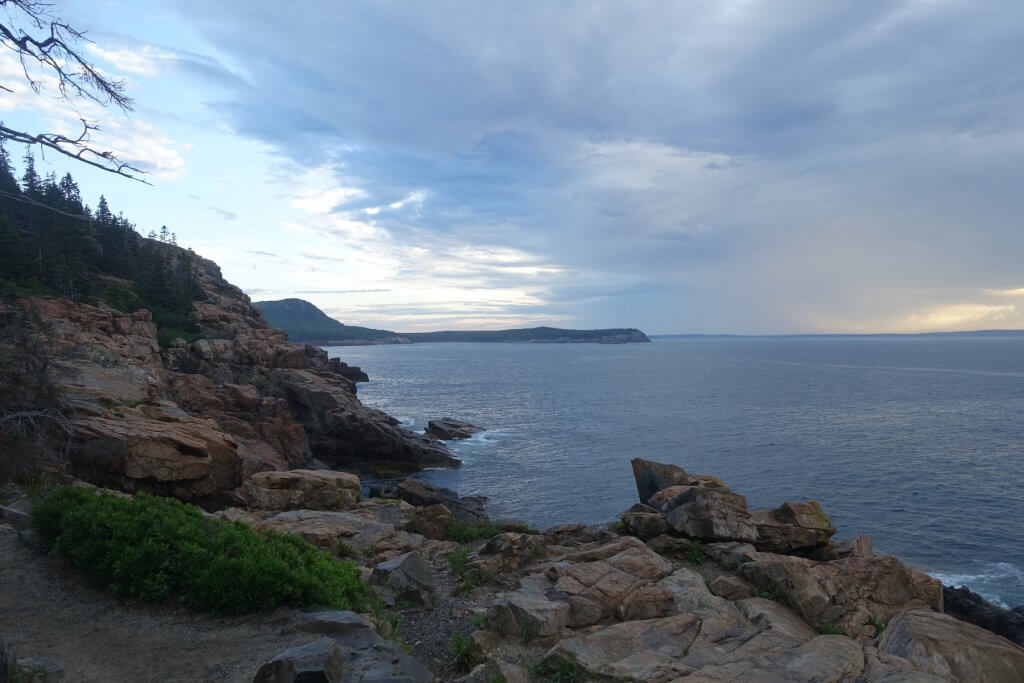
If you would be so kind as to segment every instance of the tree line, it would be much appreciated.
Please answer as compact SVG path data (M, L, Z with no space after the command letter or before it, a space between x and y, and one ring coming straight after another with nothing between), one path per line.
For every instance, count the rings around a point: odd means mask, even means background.
M114 213L102 195L94 210L83 203L79 188L70 172L59 179L52 173L41 178L35 167L35 159L29 151L24 158L24 170L19 182L6 150L0 142L0 298L9 299L31 294L57 296L84 303L104 303L125 313L145 308L151 311L158 328L161 345L165 346L175 338L196 339L199 331L193 311L193 302L203 297L195 276L195 253L176 246L176 236L164 226L145 239L123 215Z

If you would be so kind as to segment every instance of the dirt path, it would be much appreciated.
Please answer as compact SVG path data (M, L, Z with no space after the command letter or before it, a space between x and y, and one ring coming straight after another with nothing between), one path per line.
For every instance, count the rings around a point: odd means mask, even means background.
M136 603L120 601L91 588L57 562L26 546L10 526L0 524L0 635L14 644L19 657L43 656L63 666L65 682L140 683L174 681L197 683L219 681L250 682L260 666L282 650L311 641L310 634L280 635L281 630L297 612L283 609L263 616L240 619L218 619L168 607L155 608Z

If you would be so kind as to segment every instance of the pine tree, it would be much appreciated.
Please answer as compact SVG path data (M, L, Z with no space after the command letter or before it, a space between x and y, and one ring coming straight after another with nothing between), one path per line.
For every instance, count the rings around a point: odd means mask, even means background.
M14 174L9 155L1 140L0 142L0 191L10 194L20 194L20 188Z
M37 199L42 193L42 183L36 171L34 157L31 152L27 152L24 157L25 169L22 179L22 188L25 194Z
M95 218L98 222L106 224L113 224L113 216L110 210L105 196L101 195L99 199Z

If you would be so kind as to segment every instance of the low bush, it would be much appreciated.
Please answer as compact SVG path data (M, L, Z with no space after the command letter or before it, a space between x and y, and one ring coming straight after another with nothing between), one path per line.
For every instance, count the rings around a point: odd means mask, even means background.
M350 561L339 561L296 536L268 531L257 532L241 523L227 523L204 516L200 509L173 499L140 494L131 499L82 488L59 486L33 506L32 523L52 554L63 556L90 580L118 595L154 602L176 599L191 608L223 614L237 614L273 608L283 604L298 606L323 605L363 612L370 605L371 593Z
M505 532L513 532L537 535L539 531L523 522L515 520L497 521L478 524L467 524L456 521L451 522L445 529L445 538L460 543L468 543L478 540L485 540Z

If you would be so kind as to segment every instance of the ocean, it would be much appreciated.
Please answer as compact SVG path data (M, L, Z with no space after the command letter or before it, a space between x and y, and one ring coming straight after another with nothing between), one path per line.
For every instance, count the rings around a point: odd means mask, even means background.
M428 419L449 416L487 428L469 440L449 443L463 467L428 471L423 478L464 494L486 494L491 517L518 518L542 528L559 522L608 522L637 500L629 460L635 456L678 464L691 471L719 475L754 508L773 507L785 500L818 499L838 530L837 539L869 533L877 554L893 554L952 585L964 585L1005 606L1024 602L1024 337L1008 336L953 336L683 339L629 345L452 343L328 348L329 353L364 369L372 381L358 386L361 401L396 416L409 428L422 431Z

